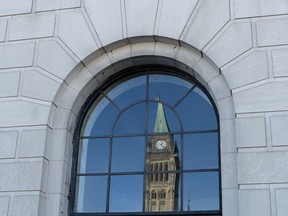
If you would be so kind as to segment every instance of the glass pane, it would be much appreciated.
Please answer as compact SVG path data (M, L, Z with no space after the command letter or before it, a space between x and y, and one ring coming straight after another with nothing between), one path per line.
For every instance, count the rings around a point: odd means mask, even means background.
M218 172L203 172L199 173L184 173L184 180L183 197L184 195L183 204L183 211L198 211L219 210L220 205L219 198L219 181Z
M199 130L217 129L217 118L213 107L209 100L206 96L199 88L195 88L179 105L177 105L176 109L180 116L184 126L184 131Z
M103 172L107 172L108 170L109 139L84 139L80 141L79 152L79 157L78 172L82 173Z
M113 138L112 143L112 171L115 172L138 171L143 171L144 161L144 148L145 138L143 137L122 137L120 138Z
M102 135L100 136L106 135L110 135L112 131L112 127L115 120L119 112L106 98L101 97L94 102L87 115L83 124L82 136L93 136Z
M126 175L122 176L112 176L111 178L109 211L112 212L140 212L142 211L143 199L143 176L141 175Z
M179 211L180 209L180 174L178 173L171 173L167 174L167 179L163 178L163 181L155 181L155 178L151 180L151 178L153 174L150 174L146 175L145 198L145 211L149 212L174 211ZM154 174L154 177L156 175L160 175L160 173L158 174Z
M148 129L149 133L158 132L178 132L182 129L180 129L180 124L174 111L169 108L170 107L165 106L161 103L155 102L156 103L151 102L148 106L149 111L148 116Z
M219 167L218 158L218 134L216 133L203 133L199 134L196 134L184 135L184 169L206 169L217 168Z
M146 163L146 170L149 171L171 171L180 170L180 166L181 162L180 158L181 154L180 152L181 148L181 135L159 134L155 134L157 135L150 136L148 140L147 148ZM168 165L168 169L164 170L166 162ZM154 167L157 165L159 169ZM160 165L161 167L162 165L162 170L160 170Z
M116 83L117 86L112 89L107 95L110 99L114 100L114 101L119 107L124 108L128 105L135 102L140 100L144 100L146 97L146 76L142 76L134 78L133 78L124 82L122 80L122 83L118 85L118 83Z
M114 130L114 134L124 134L139 133L143 134L145 130L145 103L140 103L142 104L137 104L129 108L125 111L121 115L117 122Z
M162 99L161 100L165 101L172 106L173 105L182 97L192 88L193 84L190 83L182 79L172 76L157 74L151 74L149 78L149 99L155 99L155 97L159 97Z
M105 212L106 208L106 204L107 184L107 177L105 176L79 176L81 177L77 177L77 186L75 200L75 208L76 212Z

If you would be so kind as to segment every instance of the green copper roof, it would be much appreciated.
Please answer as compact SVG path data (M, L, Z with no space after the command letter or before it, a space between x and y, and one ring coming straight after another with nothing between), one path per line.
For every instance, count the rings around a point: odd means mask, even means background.
M169 128L167 123L165 114L163 104L159 102L158 103L158 107L157 112L155 125L154 130L155 133L158 133L169 132ZM159 97L154 98L157 100L159 100Z

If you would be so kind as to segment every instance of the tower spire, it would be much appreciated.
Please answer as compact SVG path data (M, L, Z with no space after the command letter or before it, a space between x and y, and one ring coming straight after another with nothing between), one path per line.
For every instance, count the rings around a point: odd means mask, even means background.
M156 96L155 99L156 100L158 101L158 105L156 117L156 120L154 130L155 133L161 133L168 132L170 131L168 126L164 110L163 104L160 102L159 101L160 100L159 96Z

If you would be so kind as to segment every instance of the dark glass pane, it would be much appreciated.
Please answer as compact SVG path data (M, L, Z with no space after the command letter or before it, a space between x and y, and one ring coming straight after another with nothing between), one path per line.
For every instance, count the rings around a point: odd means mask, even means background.
M108 170L108 161L109 139L83 139L85 140L81 140L79 148L78 170L78 172L82 173L103 172L107 172Z
M184 180L183 197L184 195L183 204L183 211L201 211L218 210L220 209L219 194L219 181L218 172L202 172L198 173L184 173Z
M148 129L149 133L153 133L153 132L157 133L162 128L161 132L178 132L181 130L179 120L178 120L175 112L168 107L163 105L162 103L154 102L156 103L150 102L148 106L149 111L148 116ZM168 128L168 131L167 130L166 128Z
M125 175L121 176L112 176L111 179L110 192L110 196L109 211L112 212L140 212L142 211L143 199L143 176L141 175Z
M178 105L177 105L176 109L179 114L184 125L184 131L199 130L217 129L217 118L213 107L206 95L198 88L196 88Z
M133 78L121 83L122 84L117 85L119 83L116 83L117 87L113 87L113 89L107 93L107 96L115 102L120 108L124 108L128 105L135 102L140 100L144 100L146 97L146 76L141 76L139 77Z
M141 133L143 134L145 130L145 103L140 103L142 104L138 104L134 105L123 112L115 125L114 134L126 134L137 133Z
M144 161L144 148L145 138L143 137L122 137L120 138L113 138L112 143L112 171L115 172L138 171L143 171Z
M190 134L184 135L184 169L206 169L217 168L219 167L218 158L219 153L218 152L218 134L216 133L203 133L199 134Z
M75 203L75 211L78 212L105 212L106 208L107 183L107 177L105 176L79 176L81 177L77 177Z
M93 104L88 113L83 124L82 131L82 136L89 136L110 135L112 131L112 127L119 112L106 98L101 97L96 100Z
M182 97L192 88L193 84L184 80L173 76L157 74L151 74L149 78L149 99L155 99L155 97L160 97L161 99L162 100L166 102L172 106L173 105Z
M166 170L171 171L180 170L181 158L181 152L180 154L181 146L181 135L160 134L156 134L149 137L146 152L147 150L146 159L146 170L149 171L161 171L159 167L166 168ZM158 178L157 175L156 178Z
M163 179L163 181L156 181L155 178L151 180L151 176L152 174L147 174L146 178L145 195L145 211L148 212L179 211L180 209L180 200L181 202L180 195L180 174L178 173L168 173L167 175L169 176L168 180ZM154 174L155 175L160 175L160 173L156 174Z

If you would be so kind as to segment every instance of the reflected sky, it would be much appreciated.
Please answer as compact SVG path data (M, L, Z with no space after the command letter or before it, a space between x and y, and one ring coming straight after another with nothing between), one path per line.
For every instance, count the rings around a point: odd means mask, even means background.
M182 210L187 211L220 210L219 191L219 144L217 116L209 99L194 83L173 76L160 74L144 75L116 83L109 88L103 91L101 96L97 98L86 115L82 128L79 146L77 172L77 186L75 198L75 212L131 212L149 211L147 205L151 206L155 202L159 211L166 211L160 206L171 202L173 191L177 194L175 207L174 211ZM165 117L170 131L158 135L154 130L159 101L163 104ZM172 142L172 147L161 148L157 149L155 144L157 139L167 142ZM156 195L158 201L152 199L148 187L154 187L158 191ZM165 160L165 154L170 155L169 167L164 170ZM175 186L169 189L167 185L168 179L173 179ZM165 186L165 199L158 194ZM153 154L154 159L152 168L148 156ZM174 158L177 163L177 167L170 166ZM155 171L153 167L156 163L158 167ZM153 175L146 173L153 171ZM161 100L156 100L158 96ZM168 177L165 184L166 175Z

